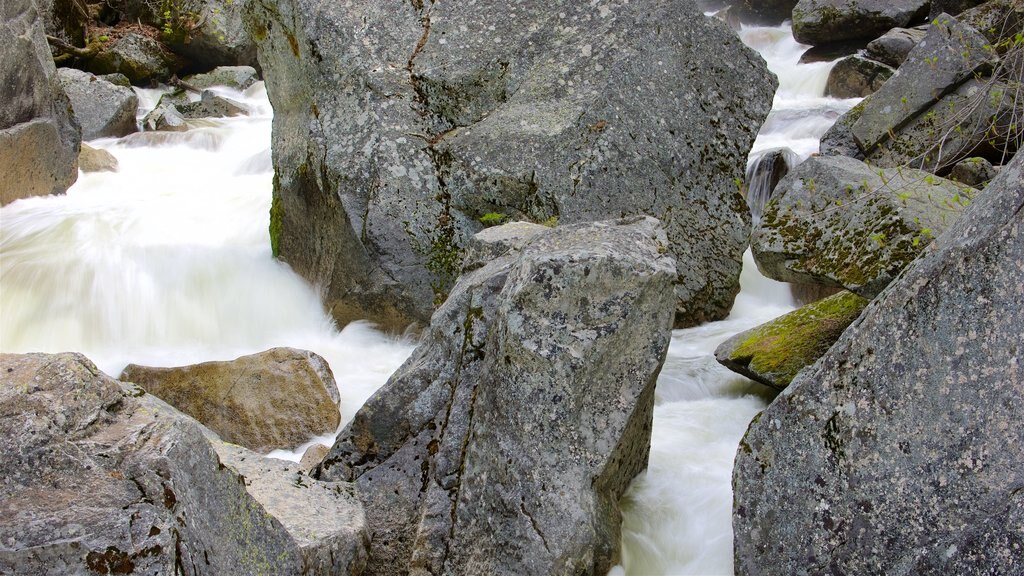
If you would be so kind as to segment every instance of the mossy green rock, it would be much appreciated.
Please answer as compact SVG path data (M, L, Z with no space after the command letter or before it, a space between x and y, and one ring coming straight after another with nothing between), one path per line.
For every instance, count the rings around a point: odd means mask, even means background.
M716 360L727 368L773 388L784 389L801 369L812 364L826 352L842 333L859 315L869 301L847 290L801 308L755 328L740 333L722 343L715 351Z
M760 221L753 231L751 242L754 258L762 273L776 280L800 283L816 283L842 287L869 298L874 297L936 236L955 220L976 191L972 188L915 169L880 169L851 158L819 156L808 159L788 174L779 184Z

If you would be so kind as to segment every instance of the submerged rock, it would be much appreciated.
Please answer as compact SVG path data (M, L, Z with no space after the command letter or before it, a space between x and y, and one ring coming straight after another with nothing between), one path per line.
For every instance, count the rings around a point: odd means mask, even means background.
M203 423L225 440L261 452L294 448L315 436L335 432L340 422L338 406L340 399L334 378L326 361L314 353L290 348L276 348L225 362L209 362L177 368L155 368L129 364L119 378L134 383Z
M60 85L43 30L43 22L32 0L4 0L0 22L0 35L4 40L0 46L0 166L0 206L24 197L63 193L78 177L77 163L82 132L74 119L69 100Z
M655 384L670 338L675 273L664 233L651 217L558 227L535 237L522 247L466 272L435 315L421 345L381 390L365 404L342 433L322 466L320 478L356 481L373 535L369 571L375 574L435 573L454 574L604 574L619 560L619 499L631 479L647 465Z
M324 574L357 573L363 567L367 538L361 506L347 483L323 483L292 472L294 465L262 458L239 447L225 445L194 421L141 389L111 380L80 354L0 355L0 542L0 574L253 574L271 571L283 574Z
M866 310L819 362L804 372L752 423L738 451L733 476L736 574L873 574L897 571L907 574L1020 574L1024 568L1019 550L1024 539L1024 494L1021 490L1021 448L1024 444L1024 384L1020 369L1024 290L1024 155L1018 154L966 212Z
M76 119L81 127L83 140L89 140L105 137L120 137L137 131L136 116L138 105L138 97L132 89L119 86L86 72L70 68L63 68L57 71L61 83L70 100Z
M895 27L902 27L924 19L928 11L929 0L799 0L792 12L794 38L801 43L816 45L860 38L873 39Z
M324 289L325 303L340 323L367 316L391 330L426 320L457 278L465 245L486 214L500 213L510 220L575 223L643 213L662 218L677 265L677 326L724 317L736 293L748 226L738 185L753 138L769 109L775 82L762 60L721 23L703 16L693 3L645 0L608 6L573 1L379 2L345 5L304 0L256 0L248 4L247 23L258 45L274 114L275 185L270 230L273 251L301 275Z
M817 156L804 161L781 181L759 224L752 232L751 246L756 263L764 275L777 280L800 283L819 283L842 287L868 298L874 297L936 236L955 220L976 190L914 169L876 169L852 158Z
M812 364L825 353L868 304L868 300L849 292L841 292L832 296L807 305L767 323L735 335L718 346L715 352L716 360L731 370L777 390L785 389L800 370Z
M81 150L79 158L79 167L81 171L85 173L92 172L117 172L119 167L117 159L108 150L94 148L84 143L81 146Z

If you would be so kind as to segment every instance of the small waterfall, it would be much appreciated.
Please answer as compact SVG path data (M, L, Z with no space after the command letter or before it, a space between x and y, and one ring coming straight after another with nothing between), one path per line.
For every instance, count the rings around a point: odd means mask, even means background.
M765 206L770 199L771 195L778 183L799 161L797 154L788 148L778 148L765 151L755 156L751 154L751 161L746 173L745 181L746 201L751 213L753 225L759 224Z

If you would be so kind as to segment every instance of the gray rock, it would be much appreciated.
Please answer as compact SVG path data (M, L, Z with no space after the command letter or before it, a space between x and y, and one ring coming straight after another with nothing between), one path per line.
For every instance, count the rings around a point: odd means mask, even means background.
M894 74L895 70L889 66L858 55L852 55L837 62L830 72L827 82L825 92L826 96L841 98L848 98L865 97L881 88L882 84Z
M1018 123L1024 118L1024 98L1011 86L990 78L982 80L970 79L922 113L909 121L867 156L869 162L880 167L913 167L945 176L958 161L973 156L983 156L1001 164L1009 160L1017 150L1021 131Z
M931 0L931 5L929 14L929 18L934 18L943 13L946 13L955 16L968 9L986 3L987 0Z
M82 129L82 139L89 140L105 137L120 137L137 131L136 120L136 113L138 106L138 97L131 88L121 87L86 72L70 68L63 68L58 71L59 79L72 104L75 116Z
M765 208L779 182L799 161L798 155L789 148L774 148L764 152L751 161L745 179L745 198L751 214L752 221L755 225L759 222Z
M94 148L84 143L82 143L79 159L79 168L83 173L94 172L117 172L119 167L117 159L108 150Z
M202 90L200 101L174 105L179 113L186 119L227 117L246 115L250 109L243 104L226 97L220 96L209 90Z
M866 49L866 55L870 58L894 68L898 68L906 59L911 50L925 37L928 27L902 28L897 27L890 30L883 35L868 43Z
M929 0L800 0L792 10L793 34L797 41L807 44L816 45L860 38L873 39L895 27L902 27L924 18L928 11Z
M115 73L123 73L134 85L144 85L154 81L168 80L180 67L182 63L157 41L142 34L131 32L104 45L102 49L84 64L85 70L99 75Z
M812 46L802 53L798 63L805 64L820 62L830 62L860 53L865 48L866 44L865 39L859 38L859 39L821 44L816 46Z
M321 479L355 479L373 535L369 571L375 574L604 574L618 561L620 515L617 502L630 480L646 466L656 378L670 339L675 273L664 233L652 218L632 219L557 227L522 247L465 274L435 314L422 344L381 390L365 404L337 440L321 470Z
M783 21L791 19L793 7L797 4L797 0L731 0L730 5L730 12L738 17L742 23L770 26L780 25Z
M1019 50L1019 44L1012 41L1016 33L1024 28L1024 4L1017 0L990 0L956 15L957 19L985 35L991 45L995 46L1000 55L1004 55L1008 51L1015 47ZM1011 42L1002 43L1005 39Z
M861 160L865 157L853 136L851 129L854 123L860 118L864 108L864 102L862 101L837 119L835 123L822 135L819 145L820 154L826 156L845 156Z
M209 72L188 76L183 80L191 86L203 90L216 86L225 86L239 90L245 90L258 81L258 73L252 66L220 66Z
M249 574L273 572L283 574L334 574L360 571L367 538L359 504L346 483L322 483L291 473L287 466L214 440L222 454L220 459L206 436L212 433L141 389L111 380L80 354L0 355L0 468L0 572L15 574Z
M467 244L466 252L463 262L464 270L471 270L487 264L492 261L513 251L517 252L538 236L548 233L551 228L538 224L518 221L499 226L484 229L473 236Z
M118 73L113 73L109 74L103 74L96 77L118 86L129 88L133 87L130 81L124 74Z
M898 72L865 102L861 116L852 126L851 131L861 150L868 153L888 139L890 133L900 128L933 105L944 95L954 90L966 80L983 71L991 69L998 57L987 47L988 40L974 29L961 23L951 16L945 15L939 17L929 29L925 37L910 53Z
M62 193L78 178L77 161L81 137L80 129L74 119L68 99L56 77L56 70L44 34L42 21L32 0L6 0L0 10L0 60L0 131L0 206L17 199L32 196Z
M188 29L184 30L168 39L171 50L191 62L194 67L203 70L209 70L221 66L239 66L254 67L258 66L256 48L252 38L247 34L242 21L242 12L247 2L238 0L178 0L194 15Z
M975 188L981 188L991 180L998 174L998 170L989 162L983 158L977 157L971 157L963 160L955 165L952 169L949 175L950 179Z
M296 271L324 290L325 303L339 323L368 316L386 328L402 329L411 321L425 321L458 276L464 248L485 213L503 213L511 220L545 221L555 215L562 224L644 213L662 218L677 262L677 326L725 316L736 293L741 254L746 244L746 217L738 187L752 140L769 108L775 82L760 60L721 23L702 16L692 3L645 0L610 7L570 1L512 3L489 0L473 3L376 2L352 7L302 0L258 0L249 4L247 22L256 41L275 114L273 142L276 180L271 220L271 248ZM347 54L344 59L320 57L327 54Z
M275 348L226 362L210 362L175 368L155 368L128 364L119 379L132 382L198 420L227 441L261 452L295 447L315 436L334 432L340 423L338 390L330 369L322 358L311 352L287 348Z
M733 476L736 574L1020 574L1024 568L1019 550L1024 534L1020 447L1024 444L1024 385L1020 370L1021 327L1024 323L1024 277L1020 264L1024 259L1024 156L1018 154L955 224L865 311L821 360L803 373L752 424L738 450Z
M183 132L189 130L188 126L185 119L174 105L158 105L143 118L142 125L144 130L153 131L178 132Z
M758 268L767 276L776 280L803 283L819 283L842 287L868 298L875 297L935 237L954 221L976 190L914 169L878 169L851 158L818 156L804 161L781 181L759 224L753 230L751 246Z
M718 346L715 351L716 360L729 369L772 388L781 390L788 386L800 370L814 363L833 345L847 327L857 318L868 303L866 299L849 292L844 291L805 306L752 329L738 333Z

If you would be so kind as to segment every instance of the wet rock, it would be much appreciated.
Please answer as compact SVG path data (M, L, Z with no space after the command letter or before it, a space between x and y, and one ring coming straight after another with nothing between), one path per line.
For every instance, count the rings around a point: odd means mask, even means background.
M794 38L801 43L816 45L860 38L873 39L895 27L902 27L923 20L928 11L929 0L800 0L793 9L792 13Z
M865 102L861 116L850 128L861 150L869 153L877 146L885 142L893 131L898 129L936 103L941 97L978 73L991 70L997 59L993 51L986 48L988 41L979 32L949 16L941 16L929 29L925 37L910 53L897 74Z
M246 2L235 0L185 0L192 15L188 26L179 30L168 39L171 50L191 62L193 69L210 70L219 66L235 66L258 67L255 44L250 36L246 33L242 20L242 12Z
M820 154L827 156L845 156L860 160L864 160L864 155L853 136L851 129L853 124L858 120L863 112L864 102L862 101L837 119L835 123L822 135L819 145Z
M220 96L210 90L202 90L200 101L174 105L185 119L230 117L248 114L248 108L243 104L226 97Z
M733 476L736 574L812 573L862 574L890 572L896 567L905 574L1020 574L1024 502L1020 484L1020 446L1024 445L1024 385L1020 370L1021 327L1024 323L1024 277L1020 264L1024 259L1024 156L1018 154L966 212L866 310L819 362L804 372L753 422L738 450Z
M556 227L510 253L464 274L435 315L421 345L381 390L364 405L341 435L322 465L320 478L356 481L373 535L369 571L376 574L435 573L460 574L603 574L618 561L621 518L617 502L630 480L646 466L656 378L670 338L675 273L664 233L651 217Z
M907 28L897 28L890 30L883 35L868 43L866 49L866 54L869 58L897 69L906 59L910 52L926 35L927 27Z
M160 42L141 34L131 32L103 46L102 50L84 64L85 69L96 74L122 73L135 85L146 85L153 81L167 80L181 67L180 61L163 47Z
M330 447L323 444L314 444L307 449L303 454L298 465L299 470L308 473L318 466L329 453Z
M80 354L0 355L0 468L0 542L0 572L15 574L121 573L158 574L211 574L260 573L270 569L283 574L330 574L358 572L362 568L367 538L361 508L347 483L320 483L290 471L290 464L264 459L241 448L225 445L193 420L140 389L111 380Z
M755 224L759 222L765 206L768 202L779 182L800 160L790 148L774 148L766 151L752 161L745 178L745 198L751 213L752 220Z
M340 423L338 391L332 373L324 360L314 353L288 348L276 348L226 362L209 362L177 368L154 368L129 364L119 378L134 383L203 423L225 440L261 452L293 448L318 435L334 432Z
M989 162L983 158L977 157L972 157L964 160L956 164L952 169L949 175L949 179L977 188L981 188L991 180L998 174L998 170Z
M10 0L3 3L0 36L5 39L0 46L0 135L0 206L23 197L62 193L78 178L77 161L81 137L80 129L74 119L69 100L60 85L44 33L42 19L31 0Z
M248 88L259 80L257 72L252 66L220 66L209 72L187 76L184 80L187 84L200 90L204 90L216 86L226 86L241 91Z
M859 53L865 47L865 43L864 39L855 39L855 40L839 42L832 42L811 47L804 52L799 59L799 63L804 64L820 62L829 62Z
M83 172L117 172L119 167L117 159L107 150L94 148L84 143L81 146L81 150L79 158L79 169Z
M955 220L976 190L914 169L878 169L851 158L818 156L810 158L789 173L780 183L759 224L753 230L751 244L755 260L762 273L776 280L800 283L818 283L842 287L868 298L875 297L936 236Z
M159 104L143 118L142 125L144 130L150 131L183 132L189 130L188 126L185 119L175 106L171 105L159 105Z
M132 89L119 86L88 73L70 68L63 68L57 71L59 79L71 102L76 119L81 127L83 140L89 140L105 137L119 137L137 131L136 120L136 113L138 106L138 97Z
M716 360L731 370L780 391L788 386L799 371L815 362L832 346L846 328L856 319L869 301L850 292L844 291L800 308L767 323L735 335L718 346L715 352Z
M780 25L783 21L791 19L792 11L798 0L732 0L730 7L730 12L738 17L741 22L749 24L772 26Z
M724 24L702 16L692 2L639 1L612 7L569 1L511 3L494 0L472 3L375 2L354 7L299 0L250 2L246 21L257 43L274 111L275 189L271 220L272 249L298 273L323 288L326 305L340 323L368 316L386 328L402 330L412 321L425 322L457 277L466 244L486 213L502 213L510 220L573 223L639 214L662 218L678 271L676 324L682 326L724 316L731 307L747 235L746 212L737 186L755 133L769 109L775 82L762 63ZM328 54L347 54L344 59L319 57Z
M826 95L838 98L849 98L864 97L877 91L896 71L892 68L879 62L857 55L853 55L845 58L836 63L830 72L825 91Z

